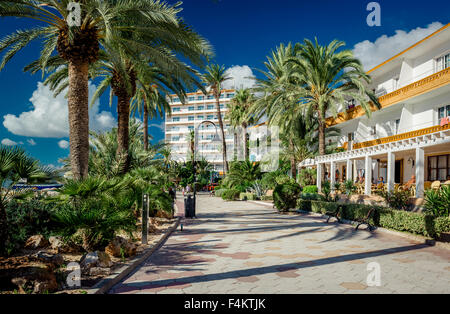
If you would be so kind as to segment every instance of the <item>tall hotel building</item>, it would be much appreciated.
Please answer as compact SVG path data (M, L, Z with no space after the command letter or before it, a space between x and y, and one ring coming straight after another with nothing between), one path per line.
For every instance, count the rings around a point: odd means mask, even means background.
M447 25L381 64L368 71L373 79L369 87L375 92L381 105L380 111L373 108L371 118L367 117L359 104L354 99L348 99L346 104L342 105L340 112L336 117L330 115L327 122L340 130L341 134L338 140L343 148L343 152L318 157L303 164L303 166L311 166L324 165L332 184L337 180L341 181L349 179L355 180L359 177L365 177L364 194L368 195L372 193L373 182L382 176L390 191L400 184L413 183L412 196L420 198L424 196L424 189L430 188L431 183L446 183L450 177L450 24ZM317 167L318 175L318 187L321 189L322 167Z
M181 162L186 162L190 153L189 140L190 142L190 132L196 128L202 121L211 121L216 124L217 129L211 124L204 124L198 128L197 141L196 158L204 158L214 166L214 171L222 173L224 168L222 154L222 144L213 141L216 134L220 134L216 105L216 100L212 94L204 95L201 91L193 93L188 93L185 105L180 100L176 95L170 95L170 104L172 111L172 117L166 112L165 127L165 143L171 146L173 160ZM220 103L221 112L225 131L225 135L228 155L232 154L234 145L234 137L229 130L229 122L225 120L228 109L227 105L235 95L235 90L223 90L221 94Z

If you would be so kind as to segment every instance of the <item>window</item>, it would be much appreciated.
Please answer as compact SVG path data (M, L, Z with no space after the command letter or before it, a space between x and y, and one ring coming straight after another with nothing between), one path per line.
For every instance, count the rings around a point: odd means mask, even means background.
M172 108L172 112L180 112L181 110L181 108L179 107L174 107L176 108Z
M227 98L233 98L235 94L233 93L229 93L228 95L227 93Z
M198 96L197 100L198 99L200 101L204 100L204 96Z
M446 105L448 106L445 106L438 108L438 123L443 118L450 116L450 105Z
M180 139L180 137L178 136L174 136L173 138L172 136L172 141L179 141Z
M194 116L189 116L188 119L188 121L194 121Z
M348 142L353 141L354 141L354 132L350 132L352 133L348 133Z
M225 94L221 94L220 96L220 100L221 99L225 98Z
M188 126L188 130L190 131L194 130L194 126Z
M214 105L208 105L207 108L207 110L213 110L214 109Z
M180 117L173 117L172 120L172 122L179 122L180 121Z
M201 116L197 116L197 120L203 120L204 118L204 117L202 114Z
M195 107L194 106L190 106L189 108L188 106L188 111L194 111L195 109Z
M214 96L212 95L208 95L207 98L209 100L214 99Z
M180 102L180 99L178 97L174 97L173 100L173 102Z
M225 107L225 105L224 104L220 104L220 109L224 109Z
M181 129L178 127L172 127L171 131L178 131Z
M446 154L448 155L432 156L428 157L428 181L435 181L437 180L442 181L446 181L448 176L450 175L450 154Z
M395 120L395 131L397 135L399 133L400 119L396 119L398 120Z
M197 110L201 111L199 110L204 110L204 106L199 106L198 105Z
M189 96L188 99L188 101L195 101L195 97L193 96Z
M208 115L207 118L207 120L211 120L215 117L212 115Z
M437 72L445 69L449 67L450 65L450 53L436 59L436 70Z
M371 135L374 135L375 137L376 133L376 126L372 126L371 129Z
M352 100L347 101L347 109L351 109L355 107L356 105L356 103L355 99L350 99Z

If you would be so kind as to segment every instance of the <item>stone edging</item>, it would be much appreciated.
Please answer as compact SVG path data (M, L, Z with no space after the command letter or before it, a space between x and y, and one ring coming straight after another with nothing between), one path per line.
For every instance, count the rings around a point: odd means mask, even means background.
M376 231L393 235L409 239L410 240L416 241L421 244L424 244L444 249L450 250L450 243L443 242L434 240L434 239L423 236L392 230L380 227L376 227L375 231ZM299 210L295 211L297 212L311 216L318 217L328 218L328 216L317 213L310 212ZM350 220L340 219L344 224L348 224L353 225L357 223ZM259 205L264 205L272 207L272 204L269 204L261 202L253 201L249 201Z
M141 264L153 254L167 239L177 228L181 220L181 217L178 217L176 221L174 226L170 227L168 231L164 234L158 242L142 254L139 256L131 260L126 262L124 266L116 270L108 277L104 278L93 287L87 290L88 294L105 294L115 285L123 279L133 271Z

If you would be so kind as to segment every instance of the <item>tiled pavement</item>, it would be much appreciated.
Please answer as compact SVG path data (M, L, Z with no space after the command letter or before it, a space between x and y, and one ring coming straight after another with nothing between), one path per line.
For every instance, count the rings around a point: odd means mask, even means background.
M109 293L194 293L198 294L217 293L237 294L242 293L444 293L450 293L450 251L415 243L400 237L363 230L355 231L350 226L333 223L325 224L324 219L306 216L293 216L279 215L270 207L246 202L224 202L218 198L203 196L198 199L197 219L184 221L184 230L174 232L167 242L131 275L112 289ZM381 286L368 286L366 279L374 270L368 271L367 267L370 262L379 262Z

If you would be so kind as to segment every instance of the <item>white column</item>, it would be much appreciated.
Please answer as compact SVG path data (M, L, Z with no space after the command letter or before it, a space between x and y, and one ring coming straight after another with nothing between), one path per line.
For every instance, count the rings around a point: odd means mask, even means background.
M347 160L346 171L346 175L347 181L350 180L353 182L354 182L353 175L353 163L351 159L349 159Z
M372 158L373 157L367 156L365 158L365 195L371 195L372 181Z
M394 190L395 182L395 154L391 152L388 152L387 157L388 157L387 166L387 185L388 191L392 191Z
M336 181L335 178L336 168L336 164L335 162L331 162L330 169L330 180L331 190L334 191L334 186Z
M317 187L319 192L321 192L322 188L322 165L323 164L319 163L317 165Z
M423 198L424 196L424 185L425 177L424 179L425 174L424 170L425 166L425 158L424 149L419 147L417 148L416 149L415 170L416 182L416 197L419 198Z

